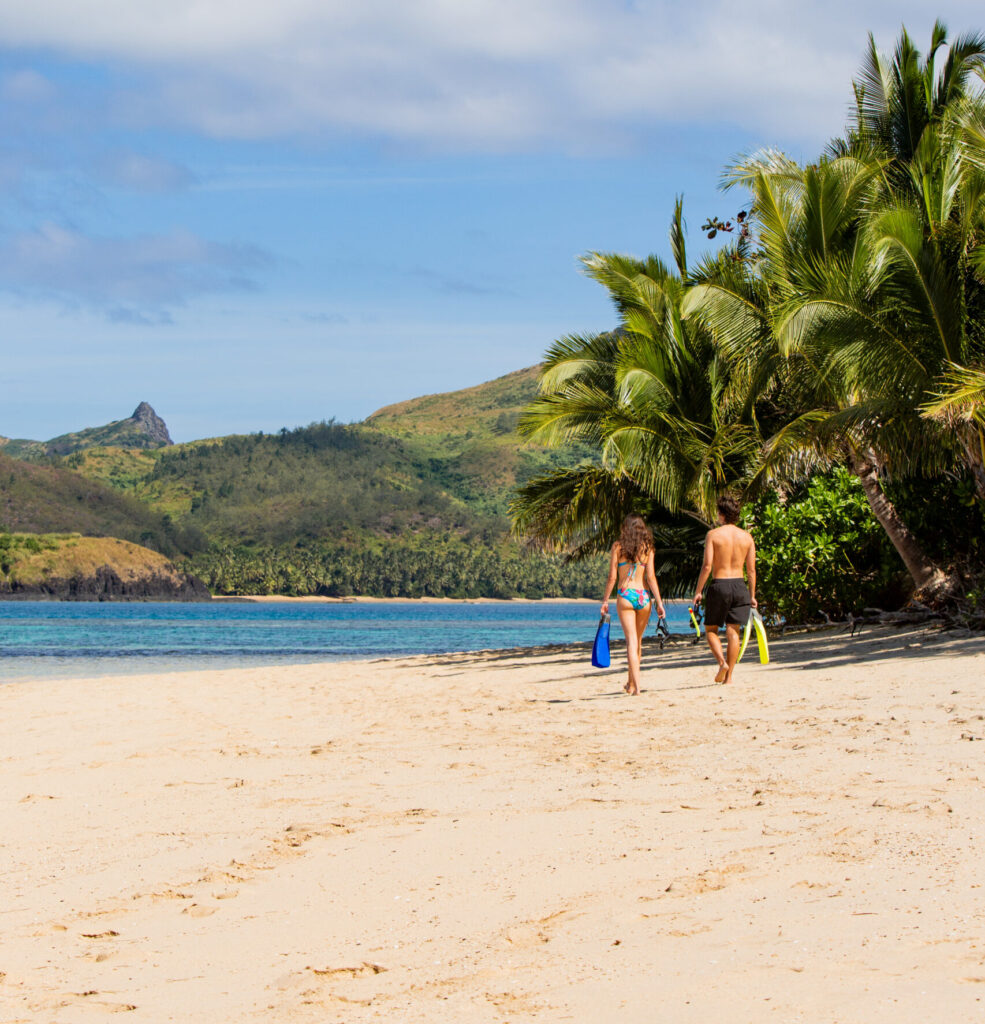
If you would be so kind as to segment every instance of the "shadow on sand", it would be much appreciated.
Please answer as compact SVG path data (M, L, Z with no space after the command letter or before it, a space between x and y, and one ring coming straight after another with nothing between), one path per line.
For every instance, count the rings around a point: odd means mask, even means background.
M935 628L881 626L852 636L842 627L808 633L770 636L770 670L804 670L903 658L922 658L946 656L960 645L965 648L969 639L978 643L985 654L985 635L964 630L947 631ZM608 670L590 668L591 642L542 645L520 649L495 650L431 656L430 663L453 668L506 667L510 664L534 660L543 666L556 666L563 671L532 684L539 687L580 679L601 679L625 672L623 655L625 640L614 639L612 643L613 665ZM662 666L667 669L706 668L710 674L713 668L706 645L688 634L674 634L661 651L657 637L645 637L643 646L644 668L652 669ZM531 698L534 703L563 704L575 701L610 700L625 697L620 688L582 697L564 698ZM641 692L675 692L720 688L719 684L710 681L683 685L647 686ZM755 644L746 657L755 655Z

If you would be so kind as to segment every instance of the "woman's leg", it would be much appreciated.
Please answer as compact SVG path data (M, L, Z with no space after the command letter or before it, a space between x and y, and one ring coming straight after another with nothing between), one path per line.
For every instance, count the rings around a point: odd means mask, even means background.
M650 617L653 606L651 602L645 609L636 610L636 621L638 642L637 643L638 655L640 666L642 661L642 644L645 633Z
M628 682L624 688L631 696L639 693L639 678L640 656L639 638L637 634L637 612L627 600L618 597L617 604L617 610L621 626L625 637L629 672Z

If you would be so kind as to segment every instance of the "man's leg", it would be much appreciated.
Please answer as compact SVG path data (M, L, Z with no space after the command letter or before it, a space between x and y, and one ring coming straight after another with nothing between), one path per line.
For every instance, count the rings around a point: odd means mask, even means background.
M722 648L721 642L718 631L718 626L706 622L705 629L705 634L708 645L712 652L719 666L719 670L715 677L715 682L720 683L725 681L728 671L728 666Z
M727 640L727 672L723 681L727 684L732 682L733 672L738 660L741 640L740 633L740 625L726 622Z

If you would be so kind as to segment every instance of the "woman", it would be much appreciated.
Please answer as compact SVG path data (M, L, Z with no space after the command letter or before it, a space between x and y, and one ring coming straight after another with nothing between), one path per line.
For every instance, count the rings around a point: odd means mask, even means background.
M626 639L629 670L629 677L624 689L630 695L639 695L640 667L642 640L651 612L651 593L660 618L666 616L654 569L654 542L652 534L640 515L631 514L624 519L619 540L612 546L608 580L605 587L601 609L602 615L609 614L609 599L613 586L617 584L617 612Z

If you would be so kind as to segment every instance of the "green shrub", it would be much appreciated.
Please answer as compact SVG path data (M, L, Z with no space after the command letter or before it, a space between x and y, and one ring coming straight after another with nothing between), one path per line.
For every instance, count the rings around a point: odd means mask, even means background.
M744 509L743 524L754 533L757 547L757 597L764 615L774 622L781 619L791 623L818 621L826 614L833 618L844 618L849 612L860 613L868 606L888 607L898 605L904 595L905 581L899 559L872 513L858 481L843 468L817 477L782 500L776 494L762 498Z

